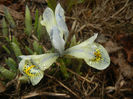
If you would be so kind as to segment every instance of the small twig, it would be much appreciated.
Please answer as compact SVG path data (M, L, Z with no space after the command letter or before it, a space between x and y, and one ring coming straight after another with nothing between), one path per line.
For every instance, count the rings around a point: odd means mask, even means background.
M81 76L78 74L67 68L67 72L68 71L77 76L83 80L84 80L89 83L93 84L95 83L91 81L82 76Z
M95 82L95 87L89 92L88 96L89 96L95 91L98 86L97 82L96 84Z
M93 82L80 75L76 73L68 68L67 67L67 71L68 71L77 76L83 80L87 81L89 83L95 84ZM60 65L57 61L56 64L57 66L61 66Z
M66 94L62 93L58 93L48 92L41 92L33 91L35 92L31 92L26 95L21 97L21 99L25 99L37 96L45 95L50 96L58 96L68 98L70 98L70 96Z
M82 31L85 27L91 27L100 31L102 31L102 29L94 24L88 23L80 27L77 31L78 32Z
M127 0L124 6L119 10L110 17L112 18L118 14L123 10L125 9L129 1L130 0Z
M44 75L52 79L53 79L66 89L79 99L81 99L80 96L79 96L69 88L61 82L52 76L46 74Z

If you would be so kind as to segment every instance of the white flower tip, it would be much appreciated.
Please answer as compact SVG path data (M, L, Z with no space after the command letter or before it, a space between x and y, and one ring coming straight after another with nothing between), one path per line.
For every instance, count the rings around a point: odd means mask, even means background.
M41 23L41 25L45 26L45 22L43 20L39 22Z
M56 7L60 7L59 8L61 7L62 8L59 2Z
M98 34L99 33L94 33L94 37L97 38Z

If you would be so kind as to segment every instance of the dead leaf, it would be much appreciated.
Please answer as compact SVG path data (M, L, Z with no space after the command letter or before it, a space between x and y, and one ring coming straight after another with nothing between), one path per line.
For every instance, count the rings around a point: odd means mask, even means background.
M133 60L133 36L132 35L128 35L125 33L118 35L117 38L120 44L122 44L125 51L127 55L127 59L129 63L130 61L132 64Z
M122 49L122 47L117 45L116 43L112 41L107 41L109 42L106 42L104 47L105 47L108 53L113 53L121 49Z

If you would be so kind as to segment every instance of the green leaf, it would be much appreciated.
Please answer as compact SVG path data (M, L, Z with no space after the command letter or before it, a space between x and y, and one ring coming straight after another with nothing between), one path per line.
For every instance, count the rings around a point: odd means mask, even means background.
M16 36L13 36L12 41L13 42L19 46L20 45L17 39L17 38L14 37Z
M56 0L47 0L48 6L54 11L57 3Z
M70 10L71 10L73 5L75 5L79 3L83 3L85 1L83 0L67 0L66 5L67 3L67 11L70 12Z
M1 66L0 67L0 72L2 76L6 79L11 80L15 77L16 74Z
M31 49L27 46L25 47L26 49L29 53L30 54L32 55L34 52L31 50L33 49Z
M28 6L26 6L25 15L25 27L26 33L29 37L31 35L32 31L32 19L30 14L30 10L29 10Z
M9 13L7 8L5 8L4 11L5 16L11 27L14 28L16 27L15 23L10 13Z
M70 47L74 46L78 43L76 43L76 38L74 34L73 37L72 36Z
M16 56L17 57L21 55L22 55L21 49L19 47L16 43L12 42L12 44L11 42L12 48Z
M79 60L78 63L77 67L75 67L75 69L76 73L80 74L82 72L80 72L82 65L83 61L81 60Z
M10 50L4 45L1 47L3 47L5 51L9 54L11 54Z
M42 19L41 15L39 18L39 21L37 29L37 36L39 40L40 40L42 36L42 31L43 33L42 29L43 31L42 27L41 23L40 23Z
M14 72L18 71L17 70L17 65L15 61L11 58L9 58L5 60L5 62L8 66L10 69L11 70Z
M7 24L5 20L5 18L3 18L2 21L2 30L3 36L7 37L8 35L8 28Z
M61 63L60 69L63 75L66 79L69 78L69 73L68 75L67 69L62 59L60 59L60 65Z
M38 25L39 18L38 9L36 9L35 15L35 19L34 28L35 33L36 32Z
M24 76L21 76L19 79L20 83L22 84L23 83L27 83L29 81L28 77Z
M43 53L43 49L41 45L38 45L40 44L36 41L33 42L33 47L34 51L38 53L38 54L42 54Z

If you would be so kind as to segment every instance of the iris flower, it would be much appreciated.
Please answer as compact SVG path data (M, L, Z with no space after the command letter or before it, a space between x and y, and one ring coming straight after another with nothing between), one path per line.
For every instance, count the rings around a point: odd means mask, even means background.
M67 40L69 32L66 24L65 21L64 11L60 4L58 3L55 9L55 13L51 8L48 7L46 8L43 14L43 19L41 22L42 25L45 26L50 38L52 45L55 48L56 52L54 53L48 53L40 55L24 55L20 56L22 59L19 64L19 69L22 74L27 77L28 77L33 86L38 84L43 77L44 75L44 71L50 67L56 60L59 57L66 55L72 56L76 58L82 59L90 66L98 70L102 70L107 68L108 67L110 63L110 59L108 54L106 50L103 46L99 44L94 42L97 37L98 34L96 34L85 41L79 44L65 50L65 44Z

